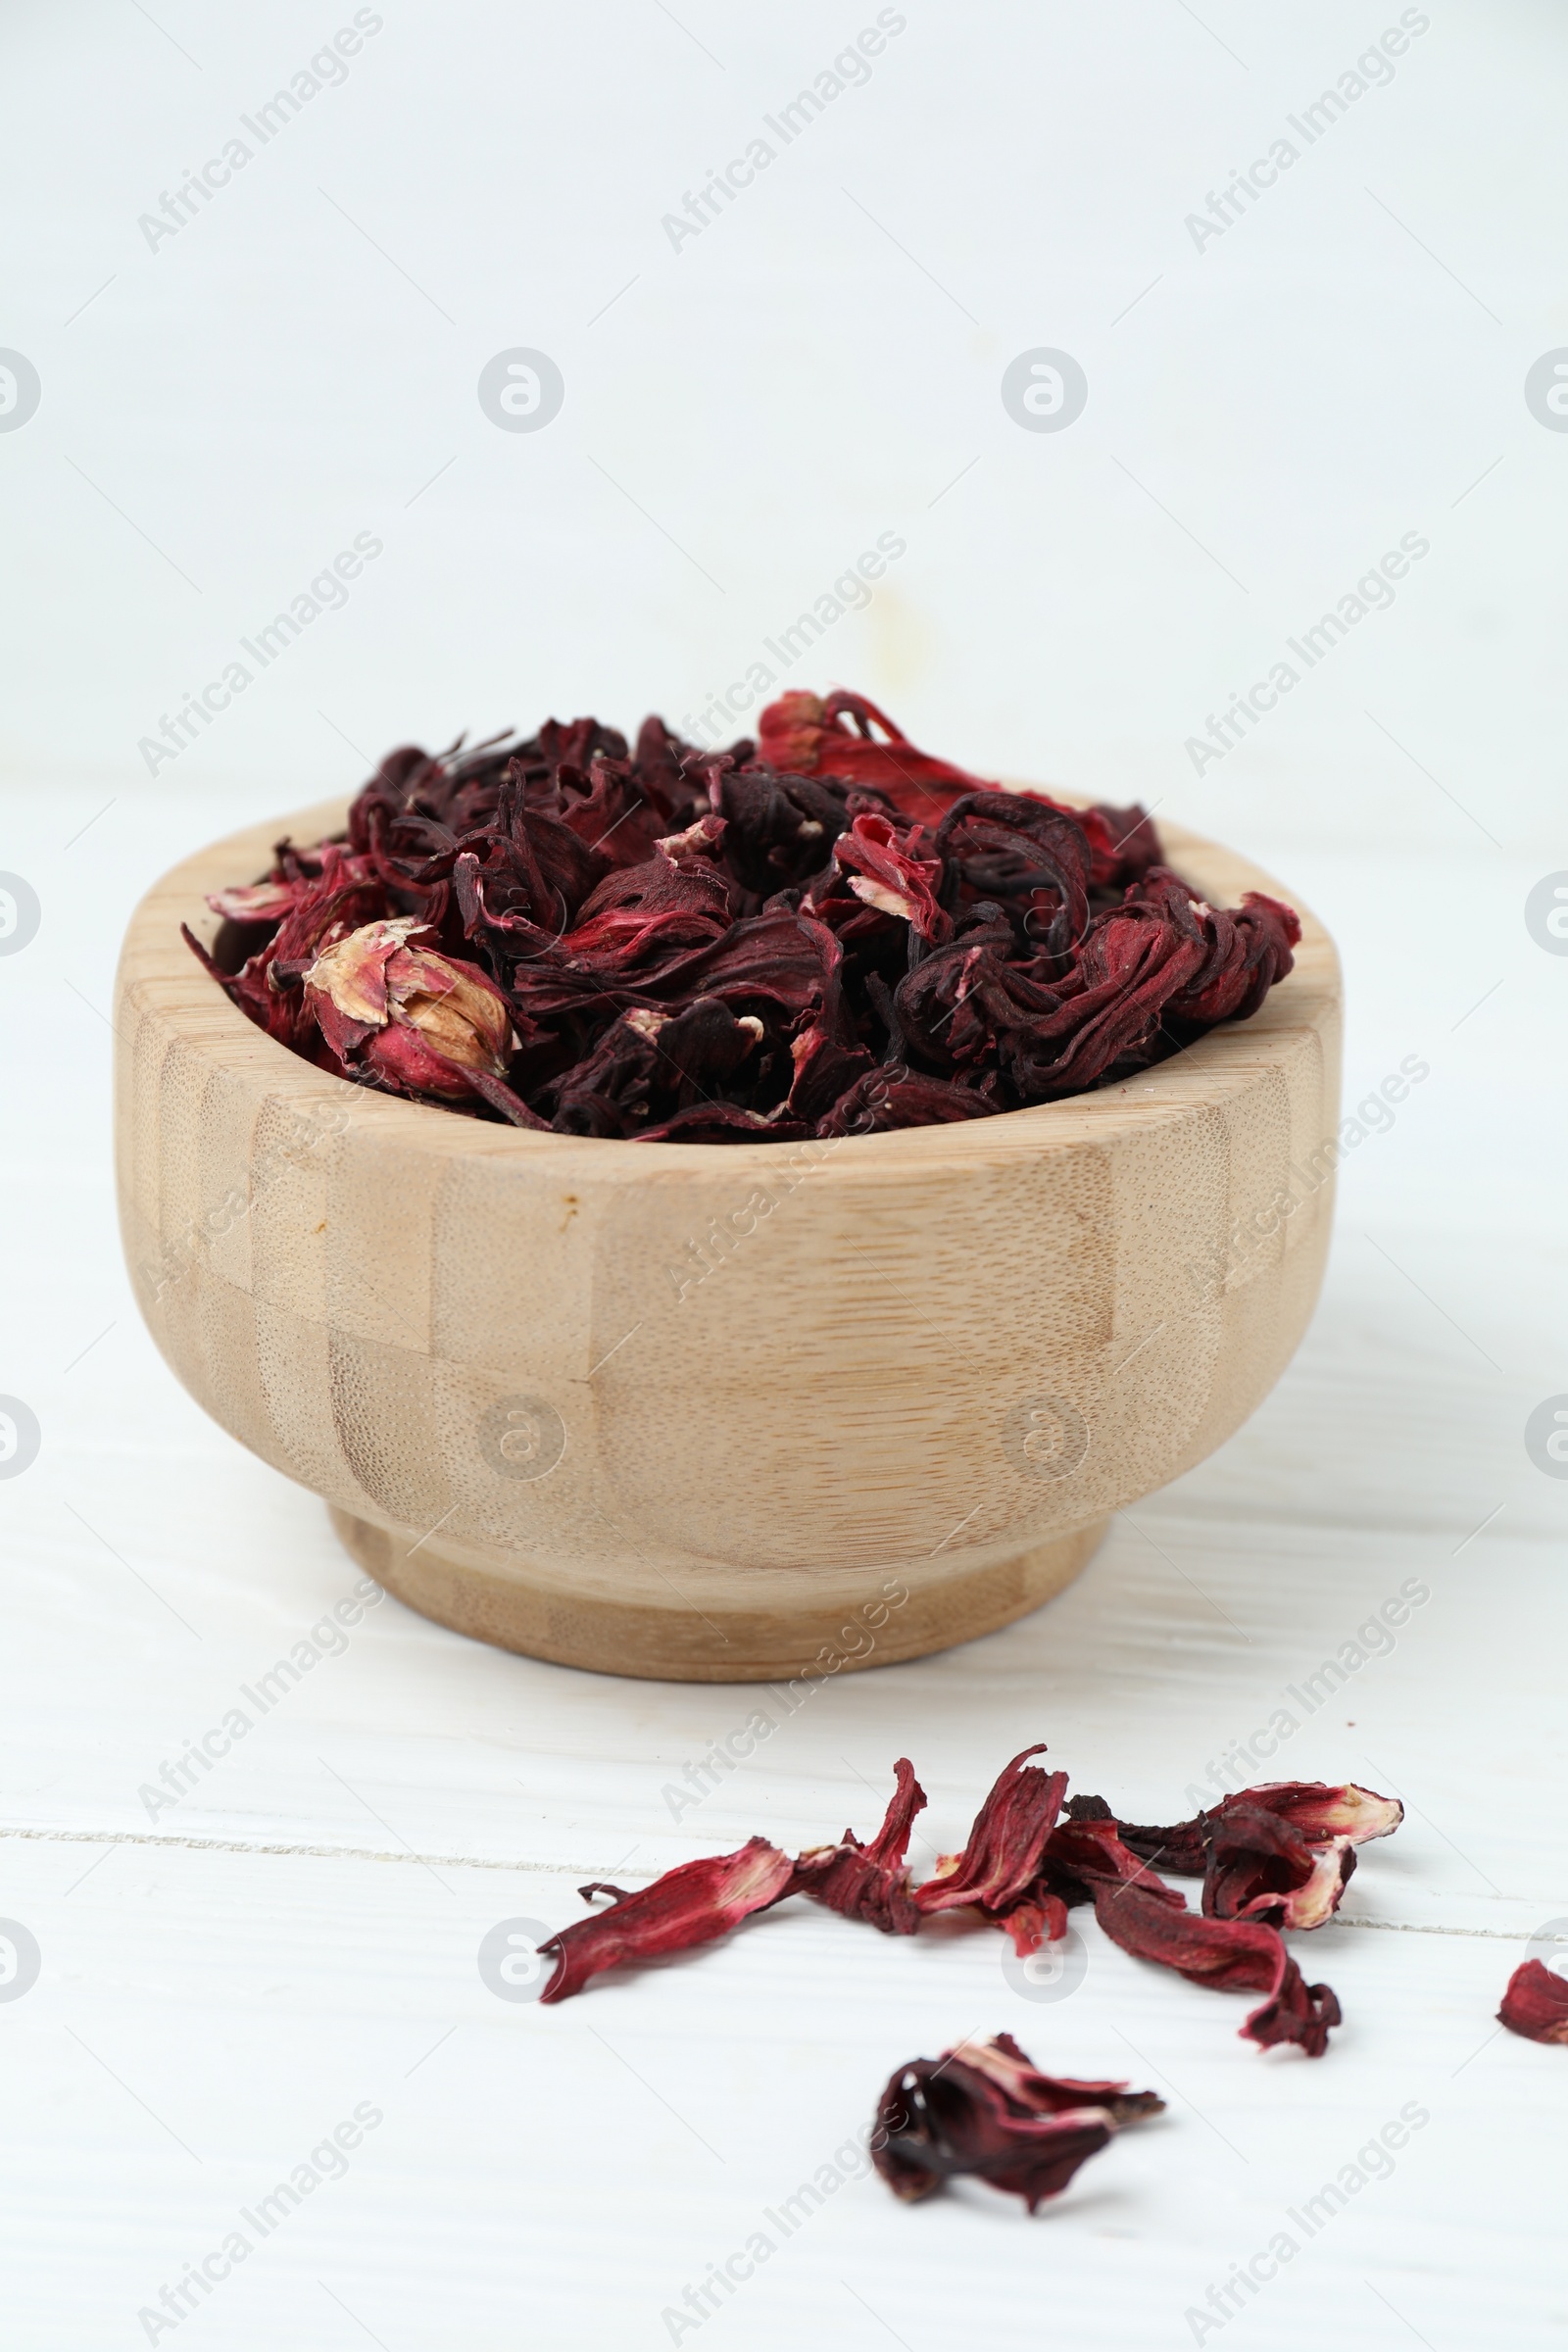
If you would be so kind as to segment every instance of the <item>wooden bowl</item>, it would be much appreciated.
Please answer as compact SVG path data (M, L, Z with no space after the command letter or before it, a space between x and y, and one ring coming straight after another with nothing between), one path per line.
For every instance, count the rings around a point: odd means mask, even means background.
M172 870L132 916L117 980L117 1163L123 1241L144 1316L175 1374L221 1425L263 1458L323 1496L350 1551L388 1591L439 1622L516 1651L605 1672L684 1680L785 1679L913 1657L987 1633L1036 1608L1080 1572L1113 1513L1200 1461L1254 1409L1298 1345L1318 1290L1331 1222L1341 994L1333 942L1306 911L1296 969L1261 1008L1124 1085L990 1119L803 1146L659 1146L532 1134L376 1094L318 1071L254 1027L205 974L178 936L181 919L212 941L206 892L262 873L281 833L309 843L343 826L341 800L228 837ZM1168 860L1219 904L1253 888L1300 901L1227 850L1162 825Z

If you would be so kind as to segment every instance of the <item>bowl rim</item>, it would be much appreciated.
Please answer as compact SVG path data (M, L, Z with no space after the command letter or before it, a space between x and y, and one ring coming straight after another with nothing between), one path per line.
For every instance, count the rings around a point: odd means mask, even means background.
M1106 1147L1151 1125L1208 1111L1244 1091L1337 1016L1343 993L1338 956L1329 933L1298 894L1235 851L1172 822L1158 826L1162 854L1172 866L1221 904L1236 905L1245 891L1262 891L1295 906L1303 928L1293 970L1250 1019L1221 1024L1166 1060L1110 1087L983 1118L798 1143L765 1137L734 1144L667 1142L653 1150L637 1139L560 1136L484 1121L356 1084L308 1062L256 1025L217 987L179 934L181 920L210 948L220 925L205 896L262 868L283 838L311 844L343 829L352 796L340 795L220 836L179 860L145 892L127 922L116 980L116 1030L125 1004L162 1021L183 1044L274 1101L354 1102L354 1128L382 1141L444 1158L503 1156L555 1179L594 1181L758 1170L803 1152L817 1175L873 1178L897 1162L970 1168L1089 1146ZM1087 796L1052 786L1051 797L1077 808L1093 805ZM1003 790L1043 789L1007 781Z

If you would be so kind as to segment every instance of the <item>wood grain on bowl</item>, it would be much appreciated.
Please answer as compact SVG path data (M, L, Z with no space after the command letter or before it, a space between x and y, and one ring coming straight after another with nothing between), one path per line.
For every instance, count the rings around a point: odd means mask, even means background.
M1300 1341L1328 1248L1339 1091L1340 977L1332 942L1292 892L1218 846L1162 824L1168 861L1221 905L1259 889L1297 905L1304 928L1294 970L1260 1009L1121 1086L988 1119L796 1146L642 1144L536 1134L376 1094L318 1070L258 1030L217 988L178 937L181 920L212 942L205 893L263 870L281 832L312 842L343 823L337 801L215 843L166 875L132 916L117 980L117 1153L122 1235L142 1311L177 1377L228 1432L328 1502L344 1542L387 1589L429 1616L506 1647L604 1672L734 1682L894 1662L990 1632L1041 1604L1084 1566L1109 1515L1201 1460L1256 1407Z

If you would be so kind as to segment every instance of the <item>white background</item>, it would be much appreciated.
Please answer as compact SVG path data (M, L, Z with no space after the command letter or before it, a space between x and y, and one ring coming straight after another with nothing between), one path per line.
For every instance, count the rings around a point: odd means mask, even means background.
M42 1452L1 1491L0 1908L40 1941L39 1983L1 2011L0 2292L8 2343L94 2352L149 2340L136 2315L363 2099L385 2116L351 2164L161 2343L422 2351L668 2343L661 2313L864 2122L895 2063L1002 2027L1059 2072L1130 2074L1170 2100L1037 2220L974 2190L906 2213L875 2180L851 2182L698 2333L706 2347L1190 2344L1188 2311L1412 2099L1432 2123L1212 2343L1532 2352L1568 2336L1558 2252L1568 2055L1492 2034L1496 2000L1529 1934L1568 1910L1561 1811L1564 1492L1525 1455L1526 1414L1564 1388L1562 959L1527 934L1526 893L1568 861L1562 812L1560 548L1568 442L1526 409L1525 371L1568 337L1562 268L1568 31L1547 0L1449 6L1248 214L1199 250L1185 221L1399 19L1396 6L920 4L879 59L704 233L673 248L662 222L877 13L604 0L574 9L383 5L381 30L198 217L151 250L138 221L320 49L352 9L19 5L0 27L0 154L10 215L1 339L39 370L39 411L0 444L6 608L0 862L39 894L39 935L1 966L0 1386L39 1415ZM1332 925L1347 958L1349 1102L1413 1054L1432 1075L1348 1163L1324 1305L1276 1396L1216 1458L1117 1524L1089 1575L1037 1619L955 1655L834 1684L677 1828L661 1789L751 1708L745 1691L619 1684L487 1653L386 1603L218 1773L154 1826L136 1792L353 1583L318 1503L243 1454L186 1400L141 1332L120 1265L108 1173L108 1005L120 930L147 881L203 839L358 782L388 746L592 710L618 724L696 711L885 530L908 550L787 682L867 690L921 742L979 767L1149 802L1268 863ZM802 1843L875 1820L894 1754L910 1752L931 1794L930 1844L954 1846L998 1764L1029 1740L1135 1818L1156 1819L1407 1577L1432 1596L1275 1768L1401 1788L1412 1815L1302 1959L1339 1988L1348 2023L1318 2067L1238 2042L1239 2005L1144 1969L1100 1941L1070 2002L1022 2002L985 1934L892 1945L796 1903L722 1948L545 2011L496 2001L473 1956L498 1918L570 1919L578 1877L645 1873L758 1831ZM1409 531L1432 551L1242 746L1197 775L1185 742ZM150 775L137 744L364 530L385 553L198 741ZM1065 432L1022 432L999 398L1005 364L1036 345L1079 359L1090 403ZM516 345L554 357L566 401L542 432L497 431L474 390L486 360Z

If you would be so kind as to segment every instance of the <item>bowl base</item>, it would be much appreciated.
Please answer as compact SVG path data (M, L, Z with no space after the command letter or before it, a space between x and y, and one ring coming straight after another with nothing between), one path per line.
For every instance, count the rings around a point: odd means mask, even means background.
M452 1630L535 1658L611 1675L688 1682L784 1681L898 1662L939 1651L988 1634L1035 1610L1074 1579L1096 1551L1109 1522L1103 1519L1042 1543L1001 1563L910 1586L873 1635L853 1603L736 1608L715 1602L709 1608L629 1604L579 1594L564 1597L559 1585L529 1582L525 1571L502 1574L471 1566L423 1542L329 1505L332 1526L354 1558L383 1589L414 1609ZM868 1594L884 1582L867 1574Z

